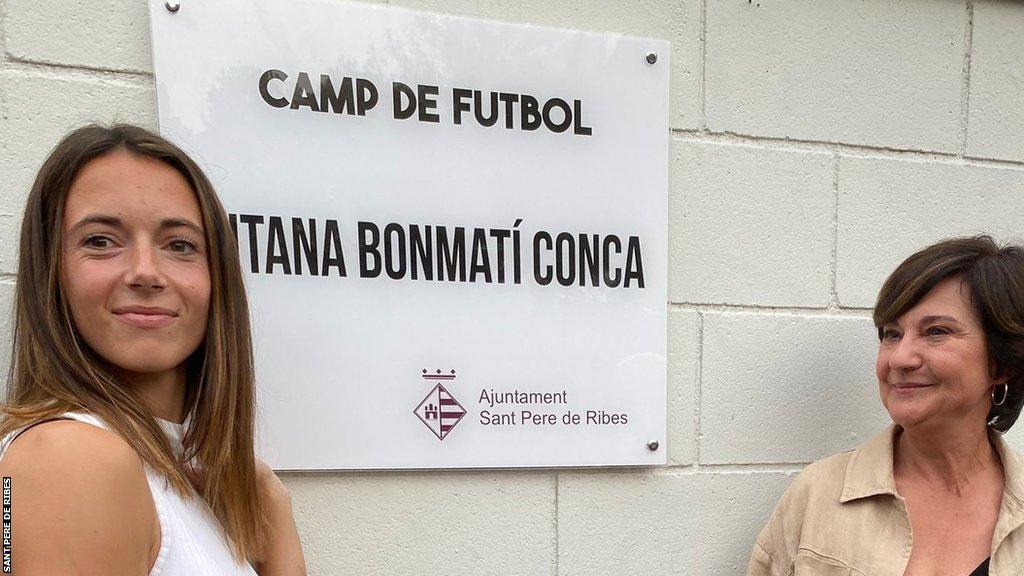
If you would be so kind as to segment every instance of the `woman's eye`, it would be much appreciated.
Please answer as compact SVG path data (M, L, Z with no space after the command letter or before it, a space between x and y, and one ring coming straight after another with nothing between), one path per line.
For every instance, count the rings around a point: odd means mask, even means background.
M945 335L950 333L950 331L943 327L933 326L935 327L930 327L925 330L925 334L929 336L938 336Z
M107 237L99 235L94 235L84 238L83 245L90 248L101 249L112 247L113 243L111 239Z
M167 245L171 251L178 252L184 254L191 254L198 251L197 245L192 241L182 238L175 238Z
M882 339L886 341L896 341L900 339L901 335L898 330L892 329L885 329L882 334Z

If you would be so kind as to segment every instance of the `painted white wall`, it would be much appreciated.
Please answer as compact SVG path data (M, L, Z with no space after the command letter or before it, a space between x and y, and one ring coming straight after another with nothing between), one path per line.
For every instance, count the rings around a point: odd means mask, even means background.
M399 0L405 7L491 19L662 38L672 41L669 341L669 467L662 469L287 474L284 479L292 494L311 575L552 575L664 574L741 575L754 535L794 473L807 462L854 446L880 429L888 419L877 401L873 372L875 344L869 309L880 283L896 263L916 248L949 235L988 231L1001 240L1024 241L1024 112L1019 104L1024 96L1024 4L1006 1L676 0L612 1ZM66 131L88 121L126 121L157 128L146 1L0 0L0 306L9 309L20 215L29 183L46 153ZM9 361L10 318L0 314L0 363ZM1024 450L1024 426L1010 434L1012 445Z

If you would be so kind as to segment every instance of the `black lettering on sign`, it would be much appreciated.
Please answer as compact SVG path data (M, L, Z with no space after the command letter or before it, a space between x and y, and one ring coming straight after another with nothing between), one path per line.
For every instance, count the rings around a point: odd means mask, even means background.
M381 269L381 256L379 250L380 236L378 227L374 223L359 221L357 225L359 244L360 277L367 278L374 278L380 275ZM369 263L372 257L373 265Z
M421 234L420 226L414 225L410 225L409 235L410 247L410 263L411 278L415 280L421 271L425 280L433 280L434 276L433 253L433 237L431 231L432 226L423 226L424 230Z
M535 234L533 246L534 255L533 259L534 263L534 275L536 283L543 286L550 284L553 277L551 264L542 265L541 256L542 251L550 252L553 246L551 236L546 232L542 231Z
M453 124L461 126L470 111L479 126L488 127L495 125L500 118L504 119L503 126L509 130L517 128L526 131L535 131L543 127L553 133L565 133L572 127L572 134L590 136L593 132L592 128L583 124L583 105L581 100L572 100L571 107L567 100L560 98L551 98L543 101L532 95L489 91L485 99L483 91L464 88L452 88L452 99Z
M286 80L289 76L280 70L272 69L264 72L261 76L259 82L259 92L264 101L271 106L277 108L284 108L290 104L286 98L272 96L270 92L269 85L272 80Z
M337 90L334 87L331 77L323 73L320 77L320 101L323 105L321 111L324 112L332 111L340 114L346 113L351 114L356 111L355 93L353 86L352 78L348 77L343 78Z
M336 268L338 276L344 277L347 276L339 226L337 221L329 218L326 222L325 231L322 267L321 268L321 276L328 276L331 268Z
M417 91L419 103L419 121L439 123L440 117L435 111L437 107L437 101L436 97L440 89L436 86L429 86L419 85Z
M308 219L309 234L306 230L306 225L301 218L292 218L292 245L295 249L295 275L303 275L303 260L310 274L314 276L318 275L319 265L317 254L317 247L316 238L317 234L316 219Z
M319 107L308 74L304 72L300 72L297 79L291 101L290 108L296 110L303 106L309 107L312 111L319 111Z
M492 280L490 262L488 254L487 230L483 228L474 228L469 282L477 282L477 274L482 274L484 282L491 284Z
M241 214L238 218L240 222L248 227L248 243L250 258L250 269L254 274L259 272L258 242L257 237L257 227L264 222L264 217L260 215L255 215Z
M386 271L389 277L396 280L403 279L406 273L405 231L403 227L395 223L390 223L385 227L384 236L384 258Z
M287 275L291 275L291 267L286 243L284 237L284 229L281 217L275 216L269 217L269 238L267 248L266 267L266 271L269 275L274 272L274 265L282 265L283 273Z
M389 223L382 225L367 221L357 221L356 240L359 252L359 277L364 278L385 277L394 281L413 280L483 283L506 283L511 259L511 282L521 284L522 251L519 227L523 219L516 219L511 228L485 228L456 226ZM313 218L285 218L276 215L228 214L236 242L240 237L239 250L248 250L250 272L256 274L330 276L347 277L341 229L336 219L317 220ZM641 238L629 235L625 241L615 234L555 233L541 230L534 233L531 243L534 281L539 285L645 289Z
M368 79L348 77L337 79L327 74L320 74L318 89L314 89L313 82L307 72L298 72L293 85L286 84L291 75L278 69L270 69L263 72L259 78L258 89L262 100L273 108L297 110L304 108L316 112L363 116L378 103L379 95L375 84Z
M315 219L290 218L291 234L286 231L285 221L282 217L244 214L229 214L229 220L235 230L236 242L238 237L237 225L246 226L247 247L251 272L269 274L327 276L333 268L341 278L347 275L339 225L336 219L325 219L324 224L324 235L322 241L318 235L318 225ZM265 246L265 250L260 250L261 245Z
M455 227L451 245L448 241L447 229L443 227L436 227L437 245L440 252L438 262L438 280L444 280L466 282L465 242L465 227Z

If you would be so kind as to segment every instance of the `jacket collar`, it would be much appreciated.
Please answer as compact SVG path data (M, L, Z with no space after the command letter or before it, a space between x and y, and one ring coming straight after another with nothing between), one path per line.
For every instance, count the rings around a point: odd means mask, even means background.
M840 502L844 503L857 499L878 495L896 495L893 467L893 442L897 427L891 424L886 430L855 449L847 466Z
M861 498L879 495L897 496L893 467L893 443L898 428L894 423L884 431L854 450L846 471L843 489L840 499L841 504ZM1000 434L990 430L989 437L1001 460L1005 474L1004 494L1009 496L1011 501L1004 497L1004 506L1024 512L1024 459L1006 445Z
M1004 492L1014 500L1013 504L1015 508L1024 512L1024 459L1016 452L1007 445L1000 434L990 430L989 435L1003 465L1005 477L1005 487ZM1004 505L1008 504L1004 497Z

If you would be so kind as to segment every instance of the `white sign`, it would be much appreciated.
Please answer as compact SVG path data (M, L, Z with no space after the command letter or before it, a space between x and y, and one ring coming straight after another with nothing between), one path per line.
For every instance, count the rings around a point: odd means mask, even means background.
M259 449L275 469L654 465L666 463L666 380L668 92L669 44L661 41L459 18L329 0L188 1L171 13L162 0L150 0L160 131L194 155L207 170L234 221L253 314L259 393Z

